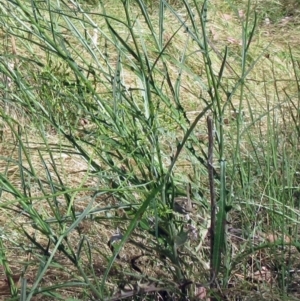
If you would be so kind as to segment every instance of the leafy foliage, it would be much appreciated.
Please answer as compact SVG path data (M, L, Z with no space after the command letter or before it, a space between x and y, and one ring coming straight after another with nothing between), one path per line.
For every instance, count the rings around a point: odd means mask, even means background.
M29 301L34 298L62 300L68 297L81 300L160 299L169 300L235 298L246 285L258 281L268 285L272 278L281 279L277 290L269 289L279 297L288 295L292 280L290 270L294 257L292 248L299 250L297 232L299 212L295 201L299 188L299 132L298 65L292 49L287 53L291 63L291 87L280 86L276 71L265 62L269 51L268 46L252 51L259 20L251 10L251 2L244 3L245 12L238 11L237 26L242 40L227 38L234 46L222 45L210 19L211 6L207 1L160 1L148 3L143 1L121 1L117 4L101 1L98 7L76 2L34 1L2 2L0 21L1 27L12 50L1 57L3 93L1 101L2 140L0 187L3 236L1 240L1 261L11 297ZM263 77L269 71L270 83L263 78L252 79L261 64ZM267 260L277 269L273 276ZM253 80L262 92L262 96L254 89ZM17 256L23 259L13 263L12 258ZM247 275L249 268L259 271ZM222 20L235 18L226 14ZM275 100L270 102L270 90ZM232 298L232 286L236 292ZM258 278L264 273L265 280Z

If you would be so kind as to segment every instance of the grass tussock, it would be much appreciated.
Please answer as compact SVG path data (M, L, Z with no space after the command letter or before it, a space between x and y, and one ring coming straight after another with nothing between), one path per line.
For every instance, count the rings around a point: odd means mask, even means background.
M275 5L260 1L144 1L94 2L58 1L27 1L1 2L0 17L1 36L0 79L1 90L0 107L0 298L4 300L284 300L297 300L299 296L299 249L298 235L300 194L299 137L300 104L299 95L298 6L292 1Z

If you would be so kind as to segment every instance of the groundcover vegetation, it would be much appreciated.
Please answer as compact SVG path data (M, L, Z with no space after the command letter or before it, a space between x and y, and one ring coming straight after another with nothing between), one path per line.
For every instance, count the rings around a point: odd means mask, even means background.
M0 230L0 299L5 300L287 300L298 300L300 242L298 236L300 193L300 138L299 57L298 2L226 1L185 0L177 1L109 0L87 2L43 0L0 0L1 49L0 64Z

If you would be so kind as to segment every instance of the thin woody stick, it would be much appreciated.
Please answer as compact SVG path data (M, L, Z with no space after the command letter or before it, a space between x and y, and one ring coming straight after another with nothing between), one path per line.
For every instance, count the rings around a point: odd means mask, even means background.
M211 207L211 214L210 237L210 252L211 250L210 257L210 287L213 288L215 287L215 282L214 280L216 276L215 273L215 269L213 261L214 244L215 236L216 213L216 200L214 183L214 179L213 156L213 147L214 141L213 124L213 120L209 115L207 118L208 136L209 140L208 151L208 169L210 189Z

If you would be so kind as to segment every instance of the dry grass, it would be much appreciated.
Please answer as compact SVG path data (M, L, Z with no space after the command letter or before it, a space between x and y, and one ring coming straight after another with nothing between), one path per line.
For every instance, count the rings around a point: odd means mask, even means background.
M267 112L273 112L272 120L281 131L279 149L291 160L293 172L300 172L294 148L289 147L289 137L298 147L290 114L294 109L287 100L287 95L297 103L297 78L289 52L291 48L295 64L300 54L297 45L300 39L297 15L285 20L283 15L281 19L269 24L265 18L260 18L246 64L253 67L246 80L243 93L237 91L224 115L226 148L230 154L235 147L232 142L237 131L237 118L234 109L244 111L242 126L246 133L239 142L242 160L251 162L264 159L263 146L269 141L270 127ZM232 269L228 288L220 290L226 300L280 300L282 289L278 284L280 263L297 270L298 261L298 250L293 246L298 240L285 241L286 245L281 249L273 243L285 236L289 228L293 234L297 232L297 225L293 219L281 233L276 233L279 239L274 239L271 211L269 204L270 199L264 196L269 185L258 177L253 182L249 196L256 197L261 194L261 200L237 200L229 221L231 230L228 243L232 249L231 257L240 259ZM59 183L58 173L72 200L74 212L82 212L90 202L91 194L100 188L109 192L94 200L93 210L120 205L113 187L90 172L90 166L83 157L71 152L68 143L55 132L47 130L48 148L37 132L21 121L28 136L24 142L37 178L45 182L43 193L34 177L27 179L33 208L47 221L55 217L44 195L51 194L41 156L46 161L53 181ZM23 236L22 227L41 245L47 250L48 238L35 229L32 222L17 205L17 200L7 193L2 193L0 201L16 211L1 209L0 227L5 235L4 243L9 265L15 276L24 273L30 287L33 283L43 260L48 257L36 251L31 241ZM227 65L224 75L224 90L230 90L240 75L242 60L241 55L242 41L241 24L245 17L245 3L236 4L235 10L219 1L214 1L209 4L217 8L210 10L208 26L213 70L218 75L225 46L229 47ZM139 229L135 229L130 242L126 244L109 275L106 285L110 292L119 292L120 283L136 283L140 276L131 260L142 254L139 266L142 271L141 277L143 281L156 282L163 280L161 286L179 287L178 283L173 283L172 264L164 259L154 248L153 238L147 236ZM68 236L68 242L76 250L83 235L90 245L92 259L87 258L88 250L82 257L80 263L90 280L96 286L94 274L100 279L105 271L111 251L107 243L119 228L124 233L132 217L123 209L114 210L110 209L83 220ZM209 223L208 201L209 197L208 182L205 170L197 169L187 151L184 151L173 172L180 186L192 178L195 190L200 183L203 188L202 204L191 219L200 233L198 240L184 246L182 257L186 257L187 278L199 287L204 281L209 268L209 239L207 235ZM186 60L181 85L181 102L191 123L204 107L200 97L208 97L205 86L203 59L194 43L187 35L184 29L180 29L166 48L166 56L177 58L169 61L167 66L172 80L177 79L180 56L186 44L190 54ZM1 155L0 170L16 188L23 190L20 174L18 145L8 127L4 124L0 151ZM44 287L83 279L74 266L62 253L57 252L41 283ZM167 107L162 105L160 113L164 127L169 133L161 133L162 152L166 154L164 165L168 166L170 159L176 152L176 141L182 139L184 133L174 126L167 115ZM81 301L91 298L91 293L83 287L57 289L62 298L76 298ZM166 29L165 44L179 26L168 12L165 17ZM122 75L127 88L139 86L134 73L128 68L124 68ZM110 101L111 93L108 87L99 84L104 79L98 76L96 90ZM196 134L205 146L207 142L205 121L199 123ZM0 271L4 280L0 280L0 296L7 301L8 285L4 273ZM92 56L78 45L77 49L86 60L91 62L97 71L102 62L93 62ZM57 197L61 215L66 214L69 208L62 193ZM118 6L106 4L107 12L119 17L123 14ZM47 64L47 58L34 46L30 55ZM116 56L113 47L105 49L110 53L109 60L113 70L116 66ZM290 300L297 300L299 291L297 287L287 288ZM17 40L17 51L20 56L28 55L28 50ZM261 230L256 234L253 229L242 229L246 220ZM38 296L31 300L55 300L55 296ZM157 57L151 50L151 41L149 41L148 55L152 61ZM102 28L104 22L91 13L91 18ZM57 171L51 166L49 148L53 154ZM271 245L259 251L254 247L265 242ZM101 36L98 40L100 50L105 44L105 39ZM254 159L253 144L257 146L259 158ZM73 44L77 40L66 33L65 37ZM58 234L62 231L57 224L51 227ZM146 24L140 23L142 29L147 40ZM257 215L247 217L249 207ZM248 139L249 128L253 136L253 142ZM135 192L136 202L140 201L140 194ZM264 8L263 3L257 2L258 9ZM292 208L297 218L299 208ZM157 19L155 7L151 16ZM300 181L296 179L293 184L296 188ZM24 167L29 168L29 163L24 160ZM162 76L158 71L156 76L159 80ZM11 158L10 164L2 158ZM158 293L151 298L160 299ZM226 100L226 94L223 90L224 104ZM84 128L79 128L79 137ZM140 97L137 92L136 97L139 103ZM120 35L125 34L120 27ZM45 72L42 67L37 72ZM90 27L87 31L93 36ZM100 164L99 158L93 158ZM259 56L259 62L254 64ZM193 266L194 260L198 266Z

